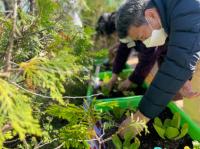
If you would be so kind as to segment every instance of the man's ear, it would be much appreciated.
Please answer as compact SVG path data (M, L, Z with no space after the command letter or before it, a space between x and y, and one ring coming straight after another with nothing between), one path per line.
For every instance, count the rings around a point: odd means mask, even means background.
M147 19L148 22L149 20L149 23L152 23L150 24L156 28L158 28L160 24L161 23L157 22L159 20L160 22L160 18L158 13L156 9L157 8L149 8L151 9L147 9L145 10L145 14L144 14L146 19Z
M158 15L157 16L157 12L155 8L149 8L151 9L146 9L145 12L145 17L151 19L157 19Z

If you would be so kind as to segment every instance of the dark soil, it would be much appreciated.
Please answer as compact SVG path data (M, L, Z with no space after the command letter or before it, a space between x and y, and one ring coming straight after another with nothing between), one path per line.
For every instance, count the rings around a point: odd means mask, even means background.
M112 71L113 67L113 65L108 62L110 61L105 61L101 67L100 68L100 72L111 71ZM125 69L127 68L126 65L122 68Z
M181 140L175 141L165 140L159 137L159 136L155 130L153 126L153 120L151 120L148 124L148 128L150 132L149 134L145 135L143 131L142 134L142 136L138 136L138 137L141 142L141 144L140 149L153 149L154 147L158 147L170 149L182 149L186 146L190 146L188 147L193 148L192 141L192 140L189 135L187 135L183 138ZM170 110L171 109L166 108L159 116L159 117L163 122L166 118L170 118L170 120L173 116L173 115Z
M183 138L181 140L175 141L165 140L159 137L159 136L155 130L153 126L153 120L152 120L146 125L148 125L148 129L150 132L150 133L145 135L145 132L143 132L142 131L141 136L137 136L141 143L140 148L141 149L152 149L155 147L160 147L164 149L164 148L169 149L182 149L186 146L188 146L193 149L192 140L189 135L187 135ZM173 115L170 110L171 109L166 108L159 116L159 117L163 122L166 118L170 118L171 119ZM105 138L107 138L113 134L117 131L117 128L114 127L114 128L107 130L106 133ZM110 142L106 142L105 147L106 145L106 149L115 149L114 145L113 145L112 141L108 141ZM121 122L126 118L122 117Z
M106 96L102 95L97 96L97 99L100 99L113 98L126 97L122 91L112 90L109 95L110 96ZM128 91L133 92L134 92L134 95L144 95L146 91L147 90L143 87L139 86L140 87L133 88L128 90ZM99 88L95 90L94 93L98 93L98 91L101 92L101 88Z

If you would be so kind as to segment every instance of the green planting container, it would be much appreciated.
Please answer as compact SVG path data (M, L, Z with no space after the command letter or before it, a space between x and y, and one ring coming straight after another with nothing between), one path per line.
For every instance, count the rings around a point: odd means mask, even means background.
M103 111L103 112L111 109L111 106L117 106L121 108L125 108L125 109L130 107L133 108L137 108L139 104L142 97L143 96L137 96L133 97L127 97L121 98L109 99L97 100L95 106L96 109L99 110ZM168 106L172 112L172 113L176 113L176 112L180 113L181 117L181 125L184 125L182 124L187 123L189 126L189 130L188 132L192 139L195 140L200 141L200 127L193 121L191 119L184 111L179 108L172 102L168 105Z
M107 59L105 58L103 59L99 59L95 60L94 64L96 65L94 66L102 66L103 64ZM127 64L125 65L125 69L132 69L131 65Z
M129 108L129 107L133 108L137 108L139 104L142 97L143 96L132 96L130 97L123 97L119 98L107 99L97 100L95 106L96 109L98 110L105 111L110 110L113 105L122 108ZM200 141L200 128L184 111L179 108L172 102L168 105L172 113L176 113L176 112L180 113L181 117L181 125L184 125L182 124L187 123L189 126L189 132L188 132L192 139L195 140ZM102 72L104 73L99 73L99 78L102 79L106 76L108 75L111 76L112 74L112 72ZM87 95L89 96L93 94L93 87L89 85ZM133 70L131 69L127 69L122 72L122 75L126 75L131 73ZM94 99L92 98L91 98L86 99L90 102ZM147 85L145 84L143 85L147 87Z
M105 72L100 72L98 75L99 79L102 80L103 80L105 76L113 77L112 76L112 71L109 71ZM87 96L88 96L87 100L89 101L93 99L93 98L89 96L93 94L93 88L91 84L90 84L87 90ZM134 71L132 70L134 69L130 68L128 69L124 69L122 73L121 72L120 76L127 76ZM143 85L144 88L147 88L148 86L145 82Z

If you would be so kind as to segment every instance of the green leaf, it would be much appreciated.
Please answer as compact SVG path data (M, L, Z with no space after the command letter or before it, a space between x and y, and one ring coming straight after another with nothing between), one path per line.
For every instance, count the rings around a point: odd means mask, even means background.
M179 130L176 128L172 127L168 127L166 130L165 135L168 139L173 139L179 135Z
M123 145L124 149L125 147L129 147L131 144L131 140L133 137L134 136L133 132L129 131L126 131L126 132L124 136L125 141L124 141Z
M22 140L26 137L26 134L31 134L39 136L42 134L41 131L40 127L39 122L32 114L32 110L30 102L32 100L20 90L16 87L8 82L2 79L0 79L0 114L1 112L0 121L1 122L5 123L5 120L10 122L12 126L12 127L19 136L19 139ZM0 145L2 139L6 139L4 135L6 134L0 134ZM0 127L2 127L1 125L5 125L1 123L0 123Z
M188 124L184 124L181 129L181 131L178 137L174 139L176 139L177 140L183 138L188 132Z
M165 129L162 128L154 124L153 125L154 127L159 136L163 139L165 139L165 135L164 137L165 133Z
M163 127L162 120L161 122L160 118L156 117L154 120L154 124L160 127Z
M140 146L140 142L138 138L135 138L135 141L132 145L131 143L130 149L138 149Z
M118 119L120 119L123 115L125 113L126 109L123 109L119 107L114 107L112 110L115 118Z
M175 113L172 120L171 121L171 126L179 129L180 127L181 117L179 113Z
M170 119L166 119L164 122L164 128L166 128L170 126L171 124L171 120Z
M110 92L109 88L105 85L101 87L103 88L101 89L102 93L106 96L109 96Z
M115 134L115 135L112 136L112 141L116 148L117 149L122 149L122 143L119 137Z

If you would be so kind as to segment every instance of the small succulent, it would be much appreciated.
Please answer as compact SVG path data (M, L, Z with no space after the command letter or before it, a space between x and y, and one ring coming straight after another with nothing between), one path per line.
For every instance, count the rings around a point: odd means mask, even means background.
M119 107L115 107L112 109L114 116L114 118L118 120L121 118L126 111L127 110Z
M166 119L163 124L161 120L159 119L161 118L156 118L154 119L154 123L153 125L156 131L161 138L166 139L174 140L178 140L184 137L188 132L188 124L185 123L182 127L182 129L180 125L181 119L181 117L179 113L175 113L172 119Z
M110 92L110 89L105 85L101 87L101 91L104 95L105 96L109 96Z
M106 75L103 80L103 85L102 83L101 89L102 93L106 96L109 96L110 92L110 90L107 84L108 84L110 80L110 76Z
M126 132L124 136L124 142L121 141L117 134L116 134L112 136L112 140L116 148L117 149L138 149L140 146L140 142L138 138L133 139L135 140L132 144L131 142L134 137L134 134L131 132Z
M135 93L132 91L123 91L124 96L135 96Z
M193 141L193 149L200 149L200 142L196 141Z

